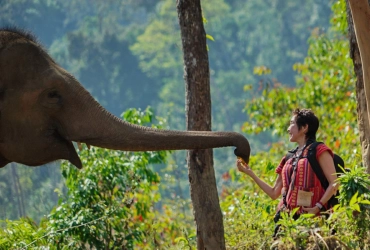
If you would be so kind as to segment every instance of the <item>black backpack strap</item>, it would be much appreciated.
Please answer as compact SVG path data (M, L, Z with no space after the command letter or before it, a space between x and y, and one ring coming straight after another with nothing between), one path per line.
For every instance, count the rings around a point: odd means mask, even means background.
M329 185L328 181L325 176L317 160L316 155L316 147L324 142L315 142L311 144L308 150L307 158L314 172L320 181L323 188L326 190Z
M288 151L288 152L285 156L285 163L290 159L294 157L296 152L297 152L298 148L298 147L296 148ZM289 188L286 192L286 193L282 194L283 200L283 204L286 208L287 206L286 197L288 190L289 192Z
M296 148L288 151L288 152L285 156L285 162L286 162L293 157L294 157L294 156L298 149L298 147Z

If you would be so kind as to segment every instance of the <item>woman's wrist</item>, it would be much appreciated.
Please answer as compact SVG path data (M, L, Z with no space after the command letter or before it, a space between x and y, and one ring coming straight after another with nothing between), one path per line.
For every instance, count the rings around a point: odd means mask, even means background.
M253 179L255 179L256 176L254 172L250 169L249 170L245 172L245 173Z
M314 205L320 209L318 210L322 210L324 207L323 203L319 201Z

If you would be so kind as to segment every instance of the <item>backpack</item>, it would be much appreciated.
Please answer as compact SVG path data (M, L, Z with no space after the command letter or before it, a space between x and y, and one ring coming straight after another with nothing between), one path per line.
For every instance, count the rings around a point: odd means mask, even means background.
M314 141L310 146L308 150L307 157L310 164L314 172L318 178L323 188L326 190L329 184L329 183L324 174L316 158L316 149L318 145L324 143L322 142L318 142ZM334 155L334 159L333 157L335 169L338 176L338 177L346 171L350 171L347 169L345 169L344 161L343 160L339 155L335 154ZM337 196L339 195L339 191L338 189L337 193L332 196L327 202L328 208L330 208L339 203ZM285 158L286 161L293 157L296 151L296 149L294 150L289 150Z

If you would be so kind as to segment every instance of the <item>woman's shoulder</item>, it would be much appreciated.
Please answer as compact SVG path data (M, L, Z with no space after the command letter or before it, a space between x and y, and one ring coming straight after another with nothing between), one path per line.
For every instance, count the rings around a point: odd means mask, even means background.
M317 145L316 148L316 155L317 159L321 154L322 156L322 153L326 152L326 151L330 153L331 156L334 156L334 154L331 148L326 145L327 144L321 143Z
M278 166L275 170L276 173L279 174L281 173L284 166L287 160L286 157L286 155L284 155L281 160Z

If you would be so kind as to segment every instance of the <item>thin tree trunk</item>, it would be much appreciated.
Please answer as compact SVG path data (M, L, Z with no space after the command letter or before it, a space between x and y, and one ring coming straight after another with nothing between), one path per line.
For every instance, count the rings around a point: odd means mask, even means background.
M184 78L186 82L186 94L187 130L211 130L211 108L210 85L209 64L206 43L206 35L203 24L200 0L177 0L177 7L183 47L185 69ZM190 190L197 232L197 248L210 250L225 249L224 230L222 217L217 190L213 164L213 152L210 148L209 150L190 150L187 157L189 173Z
M24 211L25 210L24 205L22 194L22 191L19 180L19 176L18 176L16 168L16 164L13 163L11 167L11 171L13 179L14 189L18 205L18 211L19 217L23 217L25 216Z
M362 152L363 163L367 170L367 173L370 173L370 124L367 105L370 100L367 100L366 95L365 84L363 74L363 67L361 58L360 51L357 41L355 29L351 12L350 2L346 1L347 9L347 13L348 31L350 46L350 55L353 61L354 66L354 70L357 77L356 88L357 110L358 118L358 122ZM366 4L370 5L370 0L368 0ZM367 20L368 25L370 25L370 19ZM356 8L352 10L356 11ZM369 42L368 44L365 46L369 46ZM366 55L369 57L370 55Z

